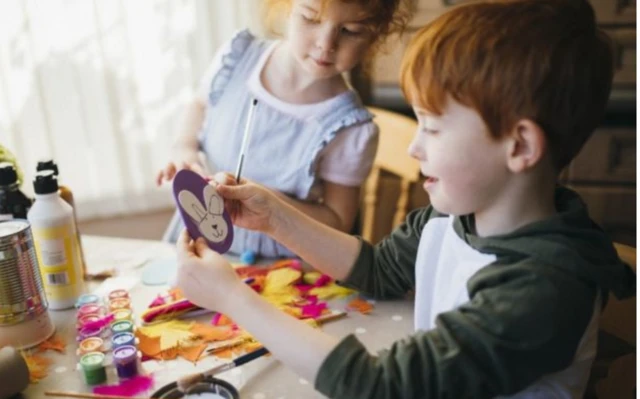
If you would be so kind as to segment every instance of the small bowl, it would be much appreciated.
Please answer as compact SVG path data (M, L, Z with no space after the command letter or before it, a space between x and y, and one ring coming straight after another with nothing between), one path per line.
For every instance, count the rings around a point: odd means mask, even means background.
M186 398L190 395L195 399L196 399L203 393L211 393L216 394L225 399L240 399L239 393L235 387L228 382L223 380L211 377L206 377L204 380L191 386L186 393L184 393L177 389L177 383L175 382L168 384L156 391L152 396L152 398L163 399L175 399Z

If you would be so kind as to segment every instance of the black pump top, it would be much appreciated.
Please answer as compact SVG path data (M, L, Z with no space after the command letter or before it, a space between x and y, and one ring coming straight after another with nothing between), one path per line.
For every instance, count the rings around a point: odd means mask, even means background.
M0 186L8 186L17 183L17 173L13 164L9 162L0 162Z
M38 172L37 171L34 181L34 190L36 194L47 194L56 193L59 189L58 185L57 178L52 170L43 170Z
M51 159L45 159L40 161L39 161L36 167L37 172L38 171L51 170L53 171L56 177L59 173L58 167L56 163Z

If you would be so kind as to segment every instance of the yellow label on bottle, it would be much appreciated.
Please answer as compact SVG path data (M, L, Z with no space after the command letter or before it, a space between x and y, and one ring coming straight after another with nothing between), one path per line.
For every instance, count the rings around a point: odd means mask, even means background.
M78 296L80 287L78 283L81 267L76 236L71 225L64 225L53 227L31 227L42 279L46 296L50 300L66 300Z

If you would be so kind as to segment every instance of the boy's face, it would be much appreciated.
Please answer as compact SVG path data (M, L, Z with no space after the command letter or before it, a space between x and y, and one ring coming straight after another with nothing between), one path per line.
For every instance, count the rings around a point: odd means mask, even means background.
M439 211L447 214L462 215L486 211L495 204L504 188L509 175L506 163L507 148L504 141L491 138L486 126L481 117L476 111L449 98L442 115L433 115L416 106L414 110L419 122L419 127L408 150L409 154L420 162L421 172L426 178L423 186L429 195L432 205Z
M366 16L365 11L360 5L336 0L327 2L322 10L322 0L293 0L291 12L289 19L288 38L294 56L303 69L318 79L329 78L350 70L363 58L372 42L372 35L363 21Z

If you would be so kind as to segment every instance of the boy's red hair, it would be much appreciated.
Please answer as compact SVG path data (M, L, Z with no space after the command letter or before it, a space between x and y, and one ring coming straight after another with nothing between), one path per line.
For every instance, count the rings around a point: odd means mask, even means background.
M545 131L554 164L559 171L570 162L600 122L605 110L611 88L613 73L613 58L610 40L596 25L593 9L586 0L498 0L463 5L452 9L420 30L411 41L404 57L401 69L401 87L409 102L436 114L441 114L448 96L480 113L493 137L500 137L509 133L517 121L527 119L534 121Z

